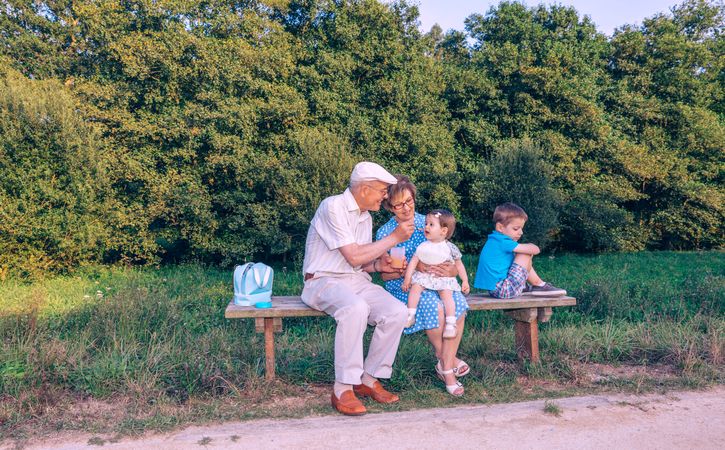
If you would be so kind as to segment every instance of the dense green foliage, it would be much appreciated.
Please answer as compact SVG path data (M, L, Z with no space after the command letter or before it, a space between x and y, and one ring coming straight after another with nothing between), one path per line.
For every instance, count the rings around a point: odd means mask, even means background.
M253 320L225 320L224 310L232 294L230 272L193 264L155 268L88 267L72 276L55 276L31 283L12 280L0 283L0 382L0 434L31 420L49 421L53 430L63 421L53 413L54 405L73 398L117 399L130 397L139 403L127 412L150 422L143 410L163 401L185 403L193 410L210 399L234 399L248 403L231 417L242 417L258 390L270 396L263 386L264 347L262 334L255 333ZM557 308L550 323L541 324L542 367L517 367L512 321L499 311L474 311L468 316L460 351L474 371L466 380L466 403L518 399L529 385L518 381L522 375L566 384L582 382L587 388L596 389L577 375L587 363L665 367L683 382L695 385L725 382L725 253L715 252L652 252L544 257L536 264L539 273L577 298L578 306ZM277 375L290 386L331 383L333 376L334 321L329 318L285 318L283 332L276 335ZM433 371L434 358L422 332L402 339L391 384L409 402L407 408L451 404ZM284 295L300 293L302 282L297 272L276 266L275 294ZM474 272L476 258L464 257L465 263ZM610 380L610 388L626 380ZM164 409L160 414L167 418L172 412ZM107 431L123 425L114 422Z
M213 0L194 2L176 0L132 1L4 0L0 16L0 218L0 268L1 272L68 268L87 261L144 263L193 259L223 264L254 258L294 260L300 256L308 221L321 198L342 191L352 165L363 158L378 161L392 171L408 174L420 188L420 210L445 206L462 219L455 238L469 253L479 249L490 227L491 209L511 185L530 210L532 235L555 248L585 251L718 248L724 244L725 53L724 8L720 1L691 0L644 21L640 27L624 26L609 39L572 8L560 6L529 7L509 1L467 19L465 31L418 31L417 8L404 1L383 4L375 0ZM515 167L542 167L541 174L497 172L508 161Z

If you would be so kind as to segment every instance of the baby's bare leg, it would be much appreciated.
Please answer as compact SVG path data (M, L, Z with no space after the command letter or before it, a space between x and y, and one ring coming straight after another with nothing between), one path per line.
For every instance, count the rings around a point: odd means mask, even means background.
M418 284L413 284L410 289L408 297L408 314L406 322L406 329L414 325L416 321L417 308L421 295L423 291L423 287Z
M451 339L455 338L457 334L456 325L456 319L455 304L451 290L439 290L438 292L444 306L445 324L443 335L443 339Z
M421 295L423 291L423 287L418 284L413 284L410 289L408 296L408 302L407 304L408 308L417 308Z
M446 317L451 316L455 316L456 313L455 308L455 303L453 299L452 290L439 290L438 293L442 301L444 308L444 314Z

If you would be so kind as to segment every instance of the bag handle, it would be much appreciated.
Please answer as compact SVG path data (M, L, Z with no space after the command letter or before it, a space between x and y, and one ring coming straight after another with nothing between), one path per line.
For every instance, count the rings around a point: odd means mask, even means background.
M242 293L244 287L242 283L245 278L246 274L253 265L254 263L249 262L237 267L235 270L235 275L239 275L234 277L234 286L236 293Z
M254 278L257 284L260 288L266 286L268 282L272 272L271 268L265 265L264 269L264 273L262 276L259 272L259 267L254 267L253 272Z

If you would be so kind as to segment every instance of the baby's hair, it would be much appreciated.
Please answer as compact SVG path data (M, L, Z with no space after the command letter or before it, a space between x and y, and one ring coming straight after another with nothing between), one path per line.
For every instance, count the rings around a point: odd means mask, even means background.
M441 209L436 209L431 211L426 215L436 217L439 221L441 227L445 227L449 230L446 235L446 239L450 239L454 232L456 224L456 220L453 214L447 210Z
M509 224L512 220L518 218L527 221L528 217L526 213L522 208L515 204L510 202L506 202L496 207L494 212L493 219L494 223L500 223L505 226Z

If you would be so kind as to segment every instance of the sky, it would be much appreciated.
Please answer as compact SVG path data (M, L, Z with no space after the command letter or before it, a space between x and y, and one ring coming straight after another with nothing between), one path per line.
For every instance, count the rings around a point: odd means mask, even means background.
M567 6L573 6L579 13L580 17L588 15L600 31L611 37L615 29L625 24L642 24L642 19L651 17L660 12L669 14L672 6L680 5L684 0L522 0L526 5L530 7L540 4L559 4ZM426 32L437 22L445 32L450 29L464 30L464 19L473 13L485 14L491 7L498 4L500 0L411 0L419 3L421 31Z

